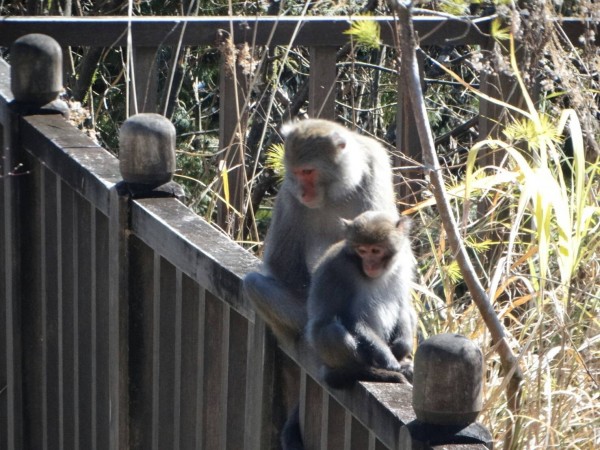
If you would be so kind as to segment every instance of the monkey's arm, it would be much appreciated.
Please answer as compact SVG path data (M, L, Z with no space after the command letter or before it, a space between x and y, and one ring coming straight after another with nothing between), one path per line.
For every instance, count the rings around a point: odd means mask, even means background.
M357 341L357 351L359 358L363 364L381 368L394 371L400 371L401 365L393 353L389 345L376 333L366 324L362 322L358 322L355 327L354 333Z
M286 186L283 186L278 196L266 239L262 273L250 273L245 276L243 282L244 293L274 333L278 339L295 340L305 327L307 318L306 307L307 290L310 278L305 261L305 238L301 228L304 220L302 212Z
M310 321L308 325L308 337L311 344L325 365L332 368L338 368L351 366L357 364L357 342L336 316L320 320Z
M400 361L406 358L410 359L412 355L414 343L414 337L416 333L416 328L417 320L415 311L411 304L405 304L405 306L401 308L398 319L391 336L389 345L395 357Z
M257 311L269 326L279 340L296 340L302 332L307 320L305 298L299 294L295 294L286 286L273 277L254 272L246 274L243 280L243 291L245 296L252 301Z

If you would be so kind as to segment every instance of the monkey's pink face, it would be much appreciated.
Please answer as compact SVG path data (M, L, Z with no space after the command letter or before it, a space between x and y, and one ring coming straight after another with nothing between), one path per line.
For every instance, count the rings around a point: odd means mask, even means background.
M379 244L364 244L355 246L356 252L362 260L362 267L364 274L370 278L378 278L385 272L387 265L389 259L386 250L384 246Z
M307 208L317 208L321 206L323 197L320 187L318 185L318 170L311 166L302 166L293 169L292 172L296 180L298 188L298 198Z

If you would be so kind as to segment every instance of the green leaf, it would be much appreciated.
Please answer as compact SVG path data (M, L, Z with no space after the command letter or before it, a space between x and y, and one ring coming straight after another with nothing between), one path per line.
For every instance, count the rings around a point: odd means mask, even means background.
M372 20L356 20L351 22L350 28L343 33L349 35L353 38L357 45L366 49L376 49L381 46L380 31L380 24Z

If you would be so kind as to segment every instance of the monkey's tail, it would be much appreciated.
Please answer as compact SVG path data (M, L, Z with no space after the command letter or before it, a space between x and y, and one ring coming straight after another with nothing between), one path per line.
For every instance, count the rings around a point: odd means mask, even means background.
M282 448L284 450L304 450L304 447L301 432L299 412L299 405L297 405L287 419L280 437Z
M337 389L341 389L349 387L358 381L379 382L383 382L407 384L411 384L405 375L401 372L380 368L365 366L367 367L343 368L339 369L325 368L324 381L331 387Z

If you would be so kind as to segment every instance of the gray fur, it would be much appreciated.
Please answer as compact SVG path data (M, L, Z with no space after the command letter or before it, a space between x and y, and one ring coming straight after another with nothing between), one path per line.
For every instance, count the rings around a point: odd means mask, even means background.
M317 262L328 248L343 237L343 225L340 218L351 219L369 209L383 210L397 216L389 157L385 149L376 141L353 132L333 122L317 119L311 119L284 126L286 174L275 203L272 219L265 241L262 273L249 273L244 280L244 290L248 297L279 339L295 339L301 334L306 322L306 302L312 271ZM322 176L319 183L323 192L322 204L315 208L308 208L300 202L296 180L291 174L291 169L298 163L312 163L319 169Z
M414 270L414 259L410 245L408 219L397 220L396 216L382 213L366 212L349 224L347 235L359 240L355 243L347 239L332 246L323 257L315 270L308 298L308 317L307 338L323 362L326 381L330 370L334 372L337 385L349 384L358 379L373 381L393 381L385 371L400 372L411 377L402 361L411 357L416 325L416 316L410 297L410 287ZM352 246L370 241L372 236L378 236L378 243L383 244L393 254L383 275L374 279L368 277L363 273L361 260ZM355 229L361 224L367 224L361 232L358 237ZM379 377L375 372L384 374Z

